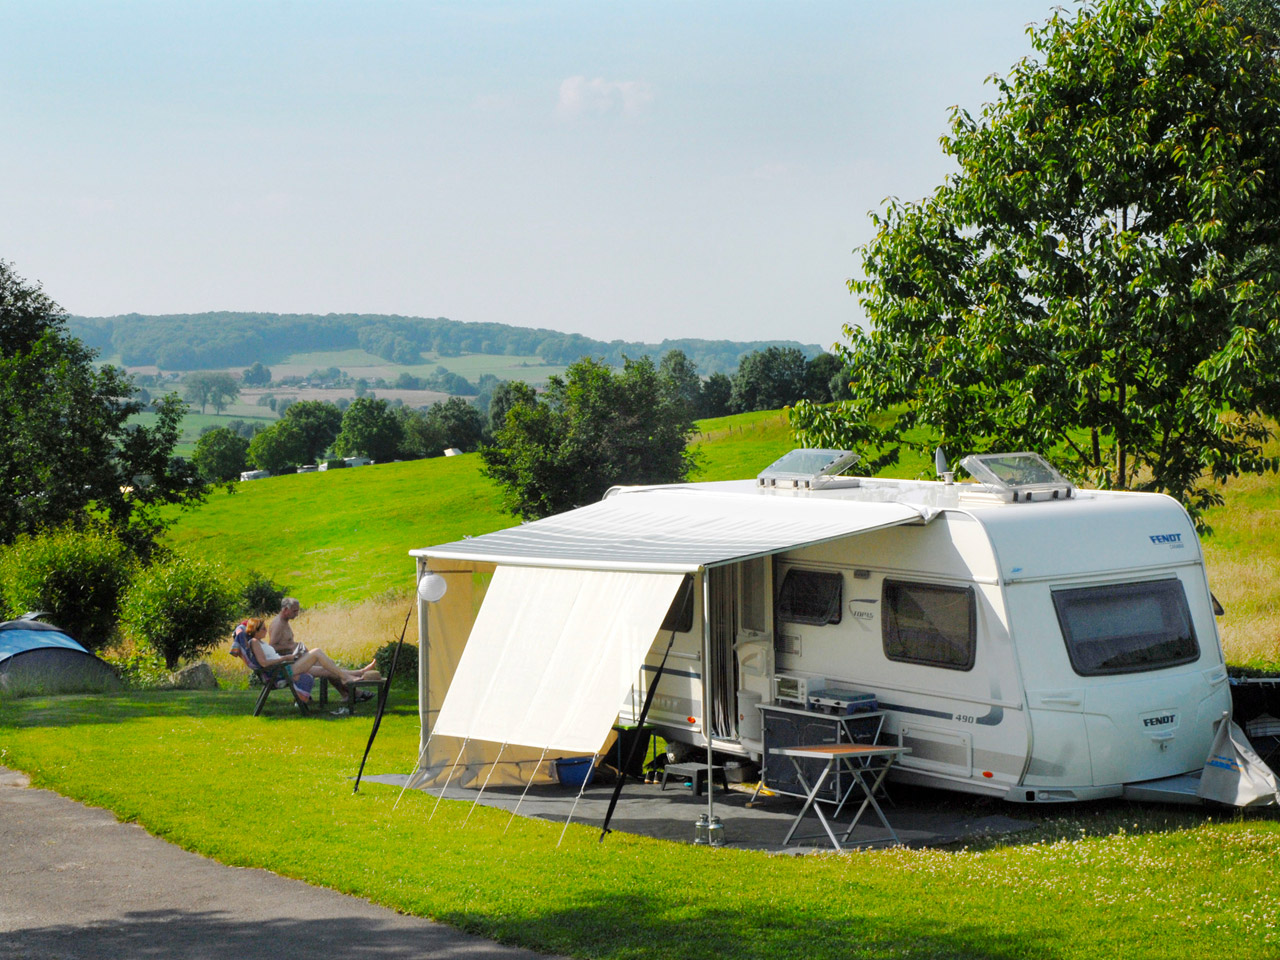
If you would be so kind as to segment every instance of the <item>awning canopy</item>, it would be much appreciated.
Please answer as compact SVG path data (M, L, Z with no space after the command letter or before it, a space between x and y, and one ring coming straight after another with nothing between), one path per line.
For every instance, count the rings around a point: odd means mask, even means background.
M433 729L433 735L590 753L599 749L610 729L684 577L677 573L636 573L498 566Z
M726 492L667 487L659 489L624 490L600 502L518 527L411 552L417 556L531 566L623 571L686 572L769 554L924 519L922 507L896 502L853 501L762 492Z

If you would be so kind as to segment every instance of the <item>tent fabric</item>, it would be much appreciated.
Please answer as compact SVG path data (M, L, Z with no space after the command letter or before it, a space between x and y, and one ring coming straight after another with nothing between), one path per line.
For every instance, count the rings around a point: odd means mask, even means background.
M670 488L623 490L598 503L505 530L411 552L414 556L518 565L625 571L694 572L705 566L715 566L923 519L921 507L895 502L855 501L754 491L752 487L718 492Z
M79 643L57 630L44 628L40 625L25 626L0 629L0 664L16 655L39 649L57 648L71 650L88 654L87 650Z
M434 734L594 754L602 746L684 577L680 574L556 569L498 566L434 726Z

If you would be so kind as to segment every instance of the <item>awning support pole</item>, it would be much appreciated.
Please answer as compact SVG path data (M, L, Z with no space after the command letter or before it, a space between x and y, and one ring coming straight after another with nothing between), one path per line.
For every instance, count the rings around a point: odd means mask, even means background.
M658 684L662 677L668 657L674 643L676 631L673 630L662 660L648 688L642 709L636 723L636 735L632 740L629 750L618 772L618 779L606 812L599 841L601 842L610 831L609 825L627 777L627 773L633 762L647 718Z
M470 739L465 737L457 757L452 765L444 783L440 786L440 791L437 797L437 801L429 817L429 821L433 818L438 808L449 783Z
M506 833L518 812L520 806L527 793L532 781L532 777L536 775L537 771L541 766L549 747L549 745L543 749L538 762L529 778L521 795L503 832Z
M558 849L562 842L568 827L571 822L577 806L584 792L588 782L591 778L591 774L588 770L588 774L583 778L583 782L578 795L576 796L572 807L561 834L556 845ZM599 759L600 753L595 753L592 758L591 770L594 770L595 766Z
M411 607L407 615L396 647L393 653L390 670L379 688L378 702L375 716L370 734L355 781L353 793L358 792L361 778L372 746L379 729L384 713L400 652L403 646L408 624L416 607Z
M703 567L702 573L703 639L703 657L702 672L703 680L702 703L702 729L706 741L707 761L706 781L708 802L708 821L714 813L714 778L712 774L713 756L712 733L710 719L710 705L712 697L711 642L711 605L709 568Z
M489 781L500 760L502 754L507 744L505 741L501 746L499 752L491 764L489 770L472 806L469 810L462 824L464 828L475 808L478 804L485 788L486 788Z

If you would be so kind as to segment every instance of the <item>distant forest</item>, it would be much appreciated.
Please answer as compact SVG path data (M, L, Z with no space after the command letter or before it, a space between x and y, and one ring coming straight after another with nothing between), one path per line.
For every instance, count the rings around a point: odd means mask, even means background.
M809 359L823 352L820 347L787 340L743 342L694 339L664 340L661 344L597 340L577 334L491 323L469 323L445 319L380 315L212 312L199 314L165 315L130 314L100 318L73 316L68 319L71 333L105 355L117 355L124 366L156 365L162 369L182 371L277 363L292 353L361 348L392 363L408 365L425 363L424 352L446 357L474 353L539 357L548 364L565 365L587 355L613 365L621 365L623 358L660 357L674 348L683 351L703 376L734 371L743 356L770 346L797 348Z

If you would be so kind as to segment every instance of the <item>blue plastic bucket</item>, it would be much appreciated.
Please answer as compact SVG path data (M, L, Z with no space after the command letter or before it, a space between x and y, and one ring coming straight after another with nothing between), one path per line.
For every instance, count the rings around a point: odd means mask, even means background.
M578 788L590 785L594 775L594 758L589 756L563 758L554 760L557 778L562 785Z

